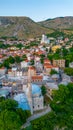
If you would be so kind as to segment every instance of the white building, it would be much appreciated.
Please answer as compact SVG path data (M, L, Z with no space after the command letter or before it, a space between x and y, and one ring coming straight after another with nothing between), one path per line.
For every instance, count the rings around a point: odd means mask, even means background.
M26 60L27 61L22 61L21 64L21 68L25 68L28 67L28 61Z
M47 38L48 37L43 34L42 36L41 43L41 44L44 43L49 44L50 42L51 41Z
M69 67L72 68L73 68L73 62L71 62L70 64L69 62Z

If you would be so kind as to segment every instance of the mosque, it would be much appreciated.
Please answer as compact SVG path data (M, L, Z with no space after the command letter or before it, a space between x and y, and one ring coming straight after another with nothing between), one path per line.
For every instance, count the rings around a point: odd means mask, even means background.
M25 86L24 84L23 91L23 93L20 93L14 96L14 100L16 100L18 102L19 106L19 108L22 108L24 110L30 110L32 115L34 111L41 110L44 108L44 102L43 104L44 100L44 99L42 95L41 89L38 85L34 84L31 83L31 75L29 70L28 77L28 82Z
M31 85L26 87L24 93L21 93L14 96L14 100L16 100L18 102L19 106L19 108L22 108L24 110L30 110L32 115L34 113L32 112L43 109L44 105L43 107L43 98L40 87L39 86L35 84L31 84Z

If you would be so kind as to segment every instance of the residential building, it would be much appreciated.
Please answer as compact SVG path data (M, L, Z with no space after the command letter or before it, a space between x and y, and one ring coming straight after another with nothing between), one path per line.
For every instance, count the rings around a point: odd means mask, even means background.
M29 66L28 69L28 76L30 74L32 76L36 75L36 70L34 66Z
M5 74L7 70L5 67L1 67L3 68L0 68L0 75L5 75Z
M52 46L52 51L55 53L57 49L60 49L62 47L59 45L54 45L56 46Z
M65 60L63 59L59 59L57 60L53 60L53 66L57 66L61 68L65 68Z
M51 96L52 94L53 89L54 90L58 90L58 86L57 83L53 82L47 82L46 84L47 94Z
M36 75L31 77L32 82L42 82L43 78L44 77L40 75Z
M69 67L72 68L73 68L73 62L71 62L70 64L69 62Z

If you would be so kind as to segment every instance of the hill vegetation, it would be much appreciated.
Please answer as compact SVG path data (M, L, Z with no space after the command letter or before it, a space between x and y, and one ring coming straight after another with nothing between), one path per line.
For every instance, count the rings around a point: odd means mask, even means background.
M65 17L59 17L51 19L48 19L44 21L39 22L39 24L43 26L44 27L56 29L70 29L73 30L73 17L69 16ZM70 31L71 30L69 30L69 31Z
M8 36L11 37L11 36L16 37L20 39L24 39L33 38L34 36L34 38L38 36L40 36L44 33L45 35L45 33L49 33L53 31L53 30L45 28L46 27L43 27L29 18L27 17L0 17L0 37Z

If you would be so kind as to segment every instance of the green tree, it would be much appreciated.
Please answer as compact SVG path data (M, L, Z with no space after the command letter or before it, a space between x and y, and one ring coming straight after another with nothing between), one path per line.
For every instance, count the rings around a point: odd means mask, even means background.
M20 116L15 113L16 112L11 111L7 111L6 108L4 111L0 112L0 130L20 130L20 129L21 123L22 125L20 118L18 117Z
M42 93L43 97L46 93L46 88L43 84L41 88Z
M3 99L1 96L0 101L0 130L20 130L21 125L26 122L26 119L30 116L30 112L28 111L23 111L22 109L18 108L18 104L15 100L9 99Z
M21 62L21 58L19 56L15 56L15 61L16 63L20 63Z
M51 69L50 75L57 74L59 73L54 69Z
M34 65L34 60L31 60L30 63L32 65Z
M23 123L27 121L25 120L29 117L30 117L31 114L30 111L25 110L24 112L21 108L18 108L17 111L18 114L22 122Z
M10 64L8 59L6 59L5 61L4 59L3 66L6 67L8 70L10 68Z
M24 47L22 43L18 43L20 44L16 44L16 47L20 49L22 49L22 47Z
M22 60L26 60L27 58L26 54L25 53L22 57Z
M64 71L67 75L72 76L73 76L73 68L65 68Z
M18 104L15 100L7 99L5 101L4 99L1 103L0 101L0 110L6 110L4 109L11 110L16 110L16 109L18 105Z
M11 56L10 55L8 61L9 59L9 63L13 64L15 61L15 59Z

